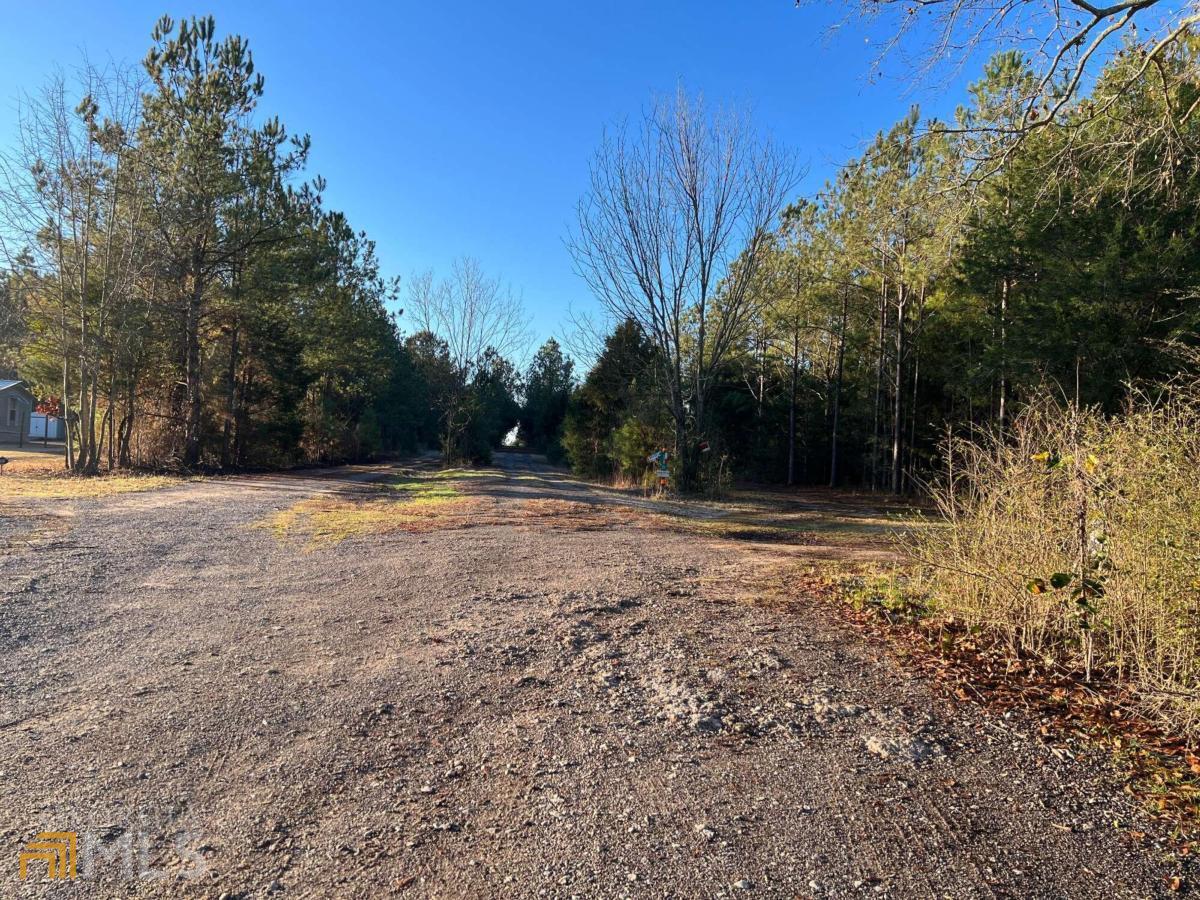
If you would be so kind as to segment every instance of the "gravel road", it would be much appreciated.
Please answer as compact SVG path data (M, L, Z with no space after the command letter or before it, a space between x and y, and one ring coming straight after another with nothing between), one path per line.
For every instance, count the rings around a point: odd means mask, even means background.
M500 454L496 477L472 479L467 488L493 504L486 525L364 535L316 547L252 526L306 498L364 493L370 474L299 474L209 480L100 500L46 501L0 511L0 829L9 858L1 867L4 897L141 897L1144 897L1166 892L1162 855L1127 838L1140 816L1096 763L1055 755L1023 725L944 698L820 606L787 614L737 601L756 566L805 548L774 548L650 527L612 514L621 505L518 454ZM38 831L76 831L79 877L75 882L18 881L17 853ZM544 500L596 504L597 519L567 527L522 511Z

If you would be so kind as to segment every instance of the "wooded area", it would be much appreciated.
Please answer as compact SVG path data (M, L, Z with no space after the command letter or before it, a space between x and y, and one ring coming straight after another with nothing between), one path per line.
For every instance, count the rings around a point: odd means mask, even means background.
M580 472L638 479L653 448L674 445L679 485L720 493L728 478L884 489L934 500L938 526L916 531L905 546L911 566L872 601L915 617L964 623L1029 669L1132 684L1138 704L1175 732L1198 728L1195 562L1200 556L1196 373L1200 127L1200 45L1186 4L953 3L862 3L861 13L894 29L883 55L904 47L910 32L935 35L922 64L930 71L960 53L1000 44L951 121L925 120L918 109L883 131L816 194L774 208L792 170L733 113L705 114L686 96L651 110L640 127L620 131L598 151L573 244L577 264L617 326L568 410L563 441Z
M323 179L300 181L311 143L259 109L265 86L243 37L218 38L212 17L159 22L141 71L84 67L77 81L59 76L23 104L17 143L0 157L0 368L29 381L67 422L66 466L83 474L114 467L253 468L364 458L376 453L440 445L452 456L483 456L515 422L519 378L501 353L516 349L524 321L513 302L497 303L501 288L468 259L458 264L447 282L434 286L432 275L414 279L408 290L423 324L440 331L402 334L393 308L399 282L382 276L374 242L322 202ZM466 409L482 411L465 426Z
M1120 410L1130 387L1153 388L1181 368L1174 345L1191 341L1197 325L1195 41L1186 25L1098 52L1050 15L1039 56L1006 49L991 60L952 121L923 120L918 109L884 131L815 196L795 197L800 166L738 110L712 107L684 92L655 102L639 120L609 132L596 154L569 244L579 272L608 314L586 374L551 339L523 374L517 368L531 337L518 295L466 258L441 280L430 271L400 283L382 276L373 241L322 202L323 179L302 180L311 142L260 109L265 86L243 37L218 38L212 18L159 22L141 72L85 67L78 84L59 77L23 105L20 132L0 170L5 266L0 272L0 366L59 402L68 427L67 465L81 473L122 466L242 468L359 458L380 452L438 446L448 458L483 459L508 433L593 477L641 477L647 452L670 446L681 489L719 490L729 478L917 490L940 466L939 446L948 435L1008 426L1017 410L1044 391L1109 413ZM999 24L1030 23L1019 4L993 22L971 3L934 10L945 28L970 30L971 46L1006 38ZM1157 3L1096 14L1106 40Z
M581 209L578 260L615 319L630 321L647 337L665 410L643 408L629 416L645 431L644 447L659 443L674 429L674 443L708 441L740 477L769 481L862 485L902 492L914 491L938 465L938 446L950 432L1006 427L1017 409L1043 392L1111 413L1122 409L1131 388L1158 385L1183 366L1174 344L1192 342L1196 328L1196 123L1185 111L1196 92L1193 39L1167 46L1150 69L1138 52L1118 53L1100 71L1092 92L1060 115L1060 126L1029 132L1021 124L1025 102L1041 88L1038 74L1019 51L995 55L952 122L923 121L918 110L884 131L815 196L792 201L770 232L758 221L722 222L720 175L706 172L697 207L724 229L719 253L738 250L718 284L701 271L713 239L681 213L665 225L662 193L683 190L656 180L679 169L658 160L664 140L697 143L647 119L653 135L623 139L597 156L592 192ZM615 448L602 463L579 459L588 472L622 465ZM723 163L731 157L715 135L702 148ZM591 392L585 384L573 422L581 423ZM754 201L738 198L740 214ZM639 391L652 391L642 372Z

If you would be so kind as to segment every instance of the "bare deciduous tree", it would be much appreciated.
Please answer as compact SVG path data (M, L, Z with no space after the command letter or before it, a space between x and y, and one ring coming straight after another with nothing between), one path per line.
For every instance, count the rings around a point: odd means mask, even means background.
M136 298L136 280L145 264L139 222L142 207L133 187L137 177L130 140L138 121L139 83L125 70L100 70L85 62L73 86L61 75L53 78L39 96L23 101L14 150L0 157L0 247L10 267L27 269L38 275L41 290L34 292L35 301L57 306L58 329L40 336L45 354L61 360L62 405L67 424L66 463L71 469L95 473L107 438L110 457L114 435L112 417L118 373L116 326L129 315ZM101 419L96 418L102 398L105 411Z
M704 428L706 404L716 373L757 312L758 295L750 289L772 225L797 177L791 157L755 134L746 116L733 112L712 112L680 92L673 99L657 101L634 126L626 125L606 135L591 165L590 188L577 207L577 227L568 242L578 271L615 321L635 320L659 350L676 437L676 449L684 461L683 483L690 487L696 472L690 437Z
M886 32L875 64L899 54L906 67L926 77L948 69L955 72L976 54L987 49L1019 49L1027 59L1033 71L1011 117L968 129L985 139L986 157L976 176L985 176L999 170L1011 153L1029 134L1052 125L1080 127L1118 105L1134 83L1150 74L1160 82L1163 96L1161 129L1171 134L1196 113L1200 98L1180 104L1174 96L1180 84L1200 78L1195 52L1185 46L1200 21L1200 4L1193 0L1113 0L1104 3L1085 0L854 0L854 13L842 23L883 23ZM1096 101L1081 107L1077 102L1089 84L1089 73L1116 54L1127 54L1131 64L1111 72ZM797 0L796 6L811 5L812 0Z
M464 378L470 378L490 348L505 357L523 354L530 340L529 323L521 298L497 278L486 275L477 259L465 257L454 262L449 278L438 280L432 271L419 273L410 279L408 290L408 306L419 329L435 334L446 342L454 364Z
M441 422L443 453L448 460L461 455L461 441L472 417L470 386L472 379L484 372L497 356L501 358L525 355L531 339L529 321L521 299L497 278L486 275L478 262L470 257L454 261L450 277L438 281L431 270L415 275L409 280L407 308L419 330L433 334L445 342L454 371L454 381L449 395L441 399L444 409Z

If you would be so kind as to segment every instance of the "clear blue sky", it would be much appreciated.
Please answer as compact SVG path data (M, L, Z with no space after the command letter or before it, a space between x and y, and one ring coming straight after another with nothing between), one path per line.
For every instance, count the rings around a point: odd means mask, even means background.
M827 34L846 8L835 2L797 10L792 0L600 0L594 3L399 0L395 2L208 2L201 5L63 0L58 2L9 4L0 36L0 143L11 143L17 94L37 89L55 66L71 67L85 51L94 60L140 61L149 46L149 33L159 14L214 14L220 32L236 31L249 38L258 70L267 78L263 110L314 138L310 171L328 178L327 200L377 241L386 272L403 276L428 267L444 272L455 256L472 255L523 293L539 339L567 331L567 308L593 304L562 243L585 185L588 162L605 126L641 110L655 93L672 92L679 83L711 102L749 105L760 128L792 147L810 171L800 191L812 191L879 129L898 119L915 99L927 114L952 112L974 71L952 83L929 84L914 92L901 78L868 81L876 45L858 28Z

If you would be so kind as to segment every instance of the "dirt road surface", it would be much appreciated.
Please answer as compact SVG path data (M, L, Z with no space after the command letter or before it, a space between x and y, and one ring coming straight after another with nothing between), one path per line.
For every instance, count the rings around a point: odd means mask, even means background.
M1055 754L1024 725L945 698L820 606L785 613L744 602L761 567L821 553L820 541L767 546L647 522L645 504L575 483L530 457L502 453L497 470L462 482L476 509L451 524L313 540L264 523L321 498L354 503L371 490L378 470L216 479L94 500L42 501L0 507L0 820L2 896L39 897L1140 897L1165 893L1163 860L1125 837L1140 814L1096 764ZM76 881L18 880L18 853L42 830L78 834Z

